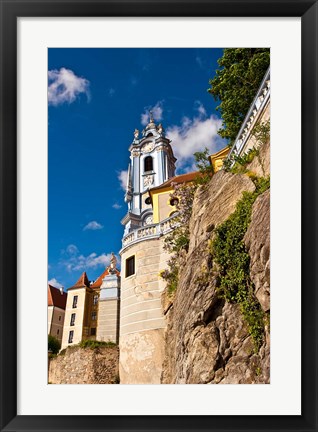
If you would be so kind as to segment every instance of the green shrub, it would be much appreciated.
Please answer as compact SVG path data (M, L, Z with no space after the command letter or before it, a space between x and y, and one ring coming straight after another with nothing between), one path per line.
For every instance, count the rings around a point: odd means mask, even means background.
M58 339L51 335L48 335L48 351L52 353L53 354L57 354L59 351L61 347L61 345Z
M230 302L239 304L242 313L254 342L255 351L258 351L263 341L264 327L264 314L257 299L254 295L254 287L249 275L250 259L249 254L247 253L243 239L251 220L252 207L257 197L270 187L270 178L256 178L254 181L256 188L254 192L244 192L242 198L237 204L235 212L222 224L215 229L216 236L212 244L212 252L215 262L218 264L220 272L220 281L219 292L221 296Z
M109 341L107 342L103 341L99 341L87 339L83 340L77 345L80 347L86 349L86 348L93 349L100 347L113 347L117 345L113 342Z

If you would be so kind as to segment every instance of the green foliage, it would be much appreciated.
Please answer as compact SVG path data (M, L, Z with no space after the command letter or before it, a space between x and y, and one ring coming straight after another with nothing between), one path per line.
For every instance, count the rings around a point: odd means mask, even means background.
M53 354L57 354L61 347L61 345L58 339L51 335L48 335L48 351L52 353Z
M195 163L200 175L198 175L194 181L194 183L198 186L207 184L213 175L213 167L211 163L210 162L209 156L209 152L208 148L205 148L204 151L194 153Z
M215 229L216 236L212 244L212 252L215 262L219 265L220 271L220 284L219 289L220 295L230 302L239 304L242 313L254 342L255 351L258 351L263 341L264 325L264 314L259 303L254 295L254 287L249 275L250 259L245 247L243 239L251 220L252 208L254 202L259 195L269 188L270 182L270 178L259 178L255 180L256 188L254 192L244 192L242 198L237 204L235 212L222 224Z
M87 339L83 340L77 345L80 347L86 349L86 348L93 349L100 347L113 347L117 346L114 342L110 342L110 341L107 342L103 341L99 341Z
M253 128L252 133L251 131L252 136L254 136L258 144L265 144L270 138L270 120L268 120L264 122L257 122Z
M224 171L231 172L237 174L241 174L246 172L247 165L251 163L255 156L259 159L259 150L260 146L266 144L270 137L270 121L266 120L268 121L256 123L252 130L251 134L255 139L256 143L256 147L254 147L247 152L240 156L233 155L225 160L223 164ZM260 159L259 161L260 165L262 165Z
M223 120L222 127L218 132L221 137L228 139L230 144L233 144L243 121L267 70L270 63L270 50L266 48L229 48L224 50L223 55L218 61L220 67L216 71L215 77L208 82L211 86L208 90L215 100L220 102L217 108L220 112Z
M246 166L250 163L251 163L254 158L254 157L259 155L259 149L253 148L246 153L241 156L236 156L235 154L231 160L231 161L235 161L233 166L232 167L230 162L230 167L229 168L227 164L225 168L225 169L235 174L242 174L246 172Z
M169 295L171 295L176 291L178 284L179 268L178 261L175 255L173 258L169 260L168 265L168 269L165 270L160 273L160 275L166 282L167 291Z
M175 218L175 228L165 237L164 244L164 249L168 251L172 256L168 262L168 268L160 273L160 275L166 282L167 291L171 296L177 288L178 283L179 265L179 257L182 252L187 252L188 250L190 238L189 223L192 212L192 207L195 191L199 184L191 184L173 184L174 190L170 197L172 199L176 199L177 202L176 207L178 214Z

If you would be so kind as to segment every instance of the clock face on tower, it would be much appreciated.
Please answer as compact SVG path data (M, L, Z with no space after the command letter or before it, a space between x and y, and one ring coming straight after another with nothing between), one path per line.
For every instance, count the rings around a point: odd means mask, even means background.
M153 143L149 142L145 144L142 147L142 152L147 153L152 151L154 147Z

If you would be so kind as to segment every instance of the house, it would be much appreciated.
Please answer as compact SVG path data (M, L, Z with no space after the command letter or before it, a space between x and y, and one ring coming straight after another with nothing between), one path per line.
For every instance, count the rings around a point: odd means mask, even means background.
M64 321L66 304L67 299L67 295L62 288L57 288L49 284L48 285L48 335L51 335L58 339L60 343L62 342Z
M110 265L104 271L95 281L90 282L85 271L83 272L79 279L72 287L68 288L67 305L66 303L64 328L62 344L62 348L76 344L86 339L105 341L109 341L118 343L119 337L120 274L116 266L116 259L113 253Z

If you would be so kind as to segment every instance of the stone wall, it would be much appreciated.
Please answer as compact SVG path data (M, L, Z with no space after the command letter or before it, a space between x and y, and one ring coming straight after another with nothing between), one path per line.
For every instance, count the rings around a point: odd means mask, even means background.
M118 383L118 357L119 355L117 347L99 347L94 349L75 347L71 347L66 349L65 353L49 360L48 382L52 384L114 384Z

